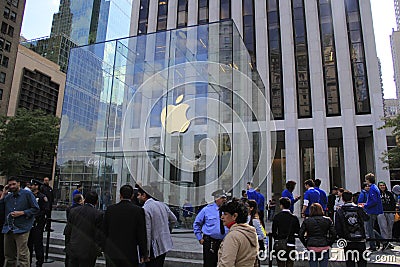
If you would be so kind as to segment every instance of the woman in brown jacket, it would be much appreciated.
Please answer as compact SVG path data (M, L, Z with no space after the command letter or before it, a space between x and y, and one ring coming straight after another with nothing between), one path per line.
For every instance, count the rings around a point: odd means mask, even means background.
M230 229L221 244L218 255L218 267L254 267L256 263L258 247L258 240L255 228L246 223L248 218L248 209L241 201L232 201L223 205L220 209L223 212L222 217L223 224Z

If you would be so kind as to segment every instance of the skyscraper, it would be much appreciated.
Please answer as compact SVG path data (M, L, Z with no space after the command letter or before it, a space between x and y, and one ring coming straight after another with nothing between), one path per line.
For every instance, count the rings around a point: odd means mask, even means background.
M13 76L17 53L23 16L25 7L25 0L4 0L0 2L0 14L3 14L1 18L0 41L0 115L6 115L8 108L8 104L9 102Z

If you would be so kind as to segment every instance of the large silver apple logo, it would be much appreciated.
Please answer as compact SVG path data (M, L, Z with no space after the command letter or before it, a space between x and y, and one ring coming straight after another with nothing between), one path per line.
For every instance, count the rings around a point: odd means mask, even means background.
M182 133L186 132L191 122L187 118L187 111L190 105L184 104L178 104L182 102L184 95L179 95L175 102L176 106L174 105L169 105L162 110L161 115L161 122L165 130L169 133L179 132ZM168 110L168 115L167 113Z

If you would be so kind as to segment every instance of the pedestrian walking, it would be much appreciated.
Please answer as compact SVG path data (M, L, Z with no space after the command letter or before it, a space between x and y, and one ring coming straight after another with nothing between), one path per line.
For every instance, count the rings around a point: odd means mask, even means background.
M67 224L66 237L69 241L66 248L69 258L69 266L76 267L94 267L96 262L97 257L101 252L100 247L102 243L102 225L103 213L96 208L99 198L96 192L91 191L86 194L85 199L85 204L71 209L70 212Z
M292 214L294 211L294 205L297 201L301 199L301 196L298 196L294 197L293 192L296 186L296 182L294 181L288 181L286 184L286 189L282 192L281 197L286 197L290 199L291 203L290 210Z
M394 215L396 208L396 201L392 192L389 191L387 187L385 182L382 181L378 183L378 187L380 191L382 205L383 209L383 213L378 215L377 218L382 237L385 239L392 239L392 235L394 222ZM389 241L385 241L382 250L393 249L394 247Z
M277 205L275 198L273 198L269 200L268 207L268 221L272 221L274 217L276 209L276 203Z
M342 199L342 195L345 190L344 188L339 188L337 192L337 197L336 195L334 210L337 211L344 203L344 201Z
M4 207L5 221L2 230L4 237L4 248L5 260L4 267L16 267L18 262L20 267L26 267L30 266L30 255L28 247L28 242L29 234L34 222L34 217L39 211L39 207L32 192L21 189L19 181L14 177L7 178L8 179L2 195L0 198L0 206Z
M223 240L218 251L218 267L254 267L256 263L258 251L258 240L255 228L247 224L248 210L244 203L240 201L231 201L221 206L221 208L223 225L230 230Z
M47 218L46 230L49 231L53 232L55 230L51 229L51 217L52 209L54 202L54 194L53 189L50 185L50 181L48 177L46 177L43 179L43 183L40 188L41 192L47 197L48 203L48 209L46 212L46 220Z
M364 205L364 209L369 216L371 220L368 220L367 227L367 234L370 239L375 239L377 237L374 231L374 226L377 221L378 214L383 214L383 208L379 189L375 184L375 177L373 173L368 173L365 177L365 182L370 185L370 189L368 194L368 198L366 204ZM376 245L376 241L370 241L370 251L376 251L377 249Z
M251 226L253 226L256 230L259 246L259 251L265 251L265 243L266 239L265 230L263 230L263 226L261 224L260 219L258 213L258 208L257 203L253 200L249 200L247 201L248 213L248 219L247 223Z
M327 211L327 195L325 191L321 189L320 188L322 181L319 179L315 179L315 188L320 194L319 205L320 203L323 209L324 213Z
M33 250L35 251L36 267L40 267L43 265L44 261L43 237L43 233L46 223L46 214L48 214L49 206L49 201L46 196L42 193L40 191L41 182L37 180L32 180L30 188L38 203L40 210L35 216L34 224L31 230L30 229L30 234L28 240L28 246L30 254L30 261L32 265L32 260Z
M367 267L367 261L363 256L366 249L366 237L364 225L364 222L369 220L369 217L362 208L358 206L352 202L352 192L346 191L342 194L342 198L344 202L345 202L341 209L338 210L335 217L335 227L338 237L346 240L348 242L344 248L346 264L346 267L355 267L357 262L359 267ZM353 252L357 251L357 253Z
M290 253L295 250L295 235L299 233L300 225L299 220L296 216L292 214L290 208L292 204L290 199L287 197L282 197L279 201L281 211L274 216L272 226L272 235L274 239L274 246L273 248L276 254L280 253L277 260L278 267L293 267L294 263L293 258L289 257Z
M154 200L150 192L152 192L151 187L145 186L138 189L138 200L142 203L145 214L147 241L147 253L149 257L146 261L146 267L162 267L164 264L166 253L172 249L173 245L169 227L175 224L177 220L175 216L165 203Z
M226 195L223 190L219 189L212 193L212 195L214 198L214 203L209 204L200 211L196 217L193 225L194 233L196 237L199 242L203 247L203 257L204 267L216 267L218 262L218 252L220 245L228 230L223 224L221 219L222 211L219 210L222 204L226 202Z
M147 245L144 210L138 206L133 204L131 200L134 190L131 185L123 185L120 189L120 202L116 204L108 206L105 212L103 222L103 229L105 241L103 246L106 259L106 267L137 267L140 262L144 262L144 258L148 258L147 249Z
M328 201L327 205L328 215L331 219L333 222L335 210L335 202L338 192L338 187L334 186L331 190L331 192L328 197Z
M319 203L313 203L310 207L310 214L309 218L305 219L302 224L299 233L299 237L304 246L310 251L310 255L309 262L310 267L327 267L329 258L329 250L336 238L336 231L334 225L332 221L329 217L325 217L323 212L322 207Z
M318 191L314 188L315 184L313 180L311 179L309 179L304 182L305 189L306 187L306 191L304 194L304 200L303 204L302 213L301 214L303 218L308 217L310 214L310 209L311 205L315 203L319 203L320 195Z

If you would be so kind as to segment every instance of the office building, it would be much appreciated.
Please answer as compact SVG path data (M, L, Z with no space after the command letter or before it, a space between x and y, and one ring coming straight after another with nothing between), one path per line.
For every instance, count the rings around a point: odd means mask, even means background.
M7 115L8 105L13 78L14 69L17 53L23 16L25 7L25 0L4 0L0 2L1 27L0 32L0 115Z
M266 0L216 0L141 0L133 2L129 38L73 49L69 68L63 114L67 121L60 128L67 133L60 138L58 163L60 167L60 182L71 183L81 180L100 190L112 191L112 188L123 183L138 181L155 185L166 201L179 203L183 200L168 200L190 196L191 188L197 188L194 195L210 199L211 186L222 187L237 196L250 179L269 196L279 196L287 180L295 180L298 185L294 194L301 195L305 179L321 178L324 190L337 186L358 192L365 173L374 172L379 179L390 183L389 174L380 158L386 147L385 131L377 129L382 125L383 109L378 62L375 45L370 1L352 0ZM244 139L235 137L236 121L222 106L217 113L211 99L217 98L234 111L240 111L241 103L224 90L216 91L214 82L224 81L224 71L232 73L233 78L222 86L236 90L241 86L248 106L258 111L241 117L246 123ZM187 114L197 118L185 132L171 134L160 117L167 104L179 104L184 94L183 102L190 106ZM85 114L88 109L75 104L93 93L98 101L95 106L97 116L90 129L81 122L92 115ZM243 73L255 83L265 97L265 101L248 87L234 79L235 70ZM233 129L215 132L208 117L218 114L223 126L230 125ZM69 131L80 130L84 138L78 147L72 143L78 138ZM96 52L96 45L106 47L104 57ZM86 72L83 66L95 66ZM218 63L220 71L211 63ZM88 97L87 106L93 104ZM260 121L258 128L252 124ZM190 83L182 86L182 80Z

